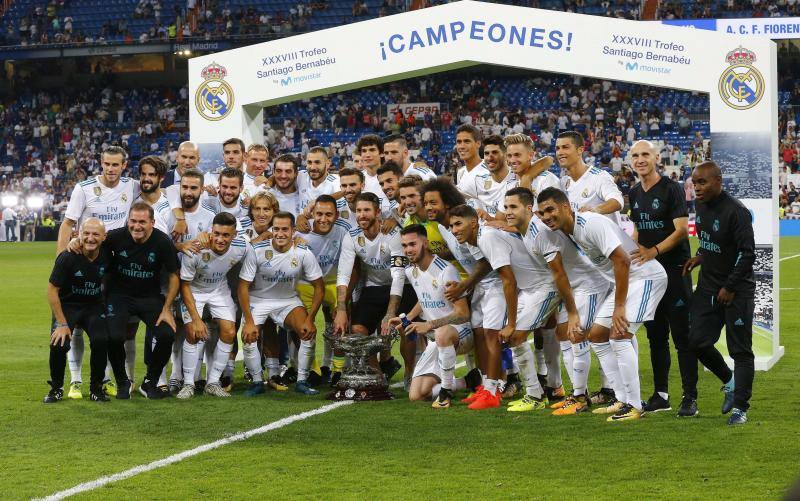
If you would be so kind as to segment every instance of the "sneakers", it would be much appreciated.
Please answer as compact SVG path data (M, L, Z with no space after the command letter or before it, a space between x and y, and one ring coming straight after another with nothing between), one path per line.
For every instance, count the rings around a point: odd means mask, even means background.
M107 395L114 397L117 395L117 386L115 382L110 380L104 380L103 383L103 389Z
M103 388L103 386L90 390L90 400L96 402L109 402L110 398Z
M183 385L181 380L175 379L170 379L168 382L168 393L172 395L177 395L180 391L181 390Z
M584 395L579 395L577 396L572 396L566 398L565 403L561 408L556 409L553 413L553 415L558 416L572 415L583 412L588 412L590 409L589 399Z
M391 381L392 377L403 367L396 358L392 356L388 360L380 362L379 366L388 381Z
M330 386L331 388L335 388L338 384L338 383L342 376L342 372L336 371L338 372L333 372L330 379Z
M68 393L68 398L73 399L82 399L82 381L72 381L70 385Z
M640 411L629 404L624 404L620 410L607 418L607 422L612 422L630 420L640 419L642 415L642 411Z
M528 412L538 410L543 410L547 408L548 402L546 398L537 398L526 394L523 398L515 401L510 404L507 409L508 412Z
M57 403L63 399L63 388L52 388L52 381L47 381L51 386L51 388L47 395L43 398L43 403L47 404L52 403Z
M733 408L731 415L728 420L727 425L742 425L747 423L747 418L746 411L741 410L737 408Z
M565 391L563 385L561 387L555 388L544 386L545 394L546 399L551 403L551 409L553 404L561 403L566 397Z
M222 376L220 379L220 384L225 391L230 393L232 391L233 387L233 378L229 376Z
M478 368L472 368L464 377L466 386L471 392L476 392L478 387L481 386L482 380L482 374Z
M229 397L232 396L221 387L220 383L210 383L205 385L204 390L204 394L217 397Z
M275 375L270 378L266 381L267 386L268 386L274 390L279 391L288 391L288 386L283 383L279 375Z
M484 387L481 385L479 385L470 393L466 397L461 400L461 402L466 404L470 404L474 402L478 396L480 392L484 391Z
M297 380L297 370L293 367L288 367L282 376L282 381L285 385L294 384Z
M195 386L188 384L184 384L180 391L177 393L176 397L179 399L186 400L190 399L194 396L195 392Z
M485 388L476 394L476 398L467 407L472 410L481 410L500 407L501 405L501 398L497 391L494 395L487 390Z
M643 406L643 412L648 413L655 413L664 411L668 411L673 410L668 400L664 399L661 395L656 392L650 398Z
M506 384L504 391L502 393L502 397L506 399L512 398L522 390L523 386L516 375L512 375L516 377L516 379L512 381L510 376Z
M677 415L679 417L696 417L699 413L696 400L692 398L684 396L682 399Z
M244 378L246 382L251 383L252 383L253 377L252 379L252 375L247 367L245 367L244 372Z
M724 394L724 398L721 409L722 414L728 414L734 407L734 390L732 389L728 390L726 386L722 386L721 390Z
M130 399L130 395L131 389L133 385L133 381L127 380L117 385L116 391L116 399L122 400L126 400Z
M254 397L261 394L265 393L265 386L263 382L254 382L245 390L244 395L248 397Z
M300 393L306 395L315 395L319 394L319 391L315 389L310 387L306 381L298 381L295 385L295 392Z
M432 403L431 407L435 409L446 409L450 407L453 396L452 391L447 389L441 388L438 396Z
M593 414L614 414L618 412L622 408L624 404L618 400L614 399L614 400L606 405L595 408L592 411Z
M601 388L600 390L592 393L589 398L591 405L607 404L611 402L611 399L615 399L615 394L613 390L608 388Z
M138 391L143 396L148 399L154 399L154 400L166 398L168 394L160 390L153 381L149 380L145 378L139 387Z

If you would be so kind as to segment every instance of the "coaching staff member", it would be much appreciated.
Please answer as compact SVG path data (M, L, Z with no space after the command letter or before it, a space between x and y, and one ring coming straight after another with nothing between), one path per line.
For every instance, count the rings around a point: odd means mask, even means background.
M101 287L105 273L109 268L109 253L100 246L106 238L105 226L98 218L89 218L82 225L79 238L81 245L80 253L64 251L58 255L49 280L47 296L53 315L53 327L50 346L50 360L51 390L44 399L45 404L59 402L63 396L63 384L67 355L70 348L71 333L76 326L82 327L89 336L91 351L90 365L91 369L90 397L92 401L106 402L110 399L103 389L103 382L107 358L111 360L118 386L117 399L129 398L130 383L124 370L124 336L110 342L105 315L105 306ZM109 343L115 344L115 349L109 349Z
M670 331L676 348L683 390L683 396L677 416L692 417L697 414L697 385L698 373L696 356L689 348L689 308L692 291L691 274L683 275L683 266L691 256L688 238L688 215L683 188L678 183L657 172L658 153L651 142L642 140L635 143L631 149L632 166L641 181L629 191L629 200L631 219L635 226L634 238L639 246L639 251L634 254L633 263L642 263L655 258L664 268L668 277L667 289L657 308L654 319L645 323L649 343L654 382L654 392L643 408L647 412L671 411L668 392L668 377L671 364L669 342Z
M164 233L154 228L154 213L152 207L142 201L133 204L130 210L126 227L110 231L104 245L112 255L107 297L108 308L107 315L110 333L126 332L129 316L136 315L146 324L156 343L147 362L147 374L139 389L140 393L151 400L167 396L156 388L157 380L170 358L176 327L171 307L178 291L179 285L177 252L170 238ZM162 296L160 287L162 273L166 273L167 293Z
M687 261L683 271L688 274L695 266L701 266L698 285L692 300L691 313L690 345L700 361L724 383L722 390L726 395L721 409L723 414L733 411L728 421L728 425L738 425L746 423L754 376L754 355L752 349L752 326L754 307L755 283L753 269L755 258L755 245L750 211L740 202L722 190L722 177L720 169L712 160L696 166L692 174L698 203L696 224L700 245L695 257ZM725 326L728 352L734 362L734 372L729 369L720 353L714 346L719 338L722 326Z

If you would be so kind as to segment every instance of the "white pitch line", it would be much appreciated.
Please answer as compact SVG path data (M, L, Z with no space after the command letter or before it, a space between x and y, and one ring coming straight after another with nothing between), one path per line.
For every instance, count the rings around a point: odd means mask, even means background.
M793 259L799 257L800 257L800 254L797 254L793 255L780 258L779 261L781 262L786 260Z
M69 489L55 493L43 499L48 500L60 500L76 494L93 490L111 483L126 479L150 471L182 461L202 453L207 452L232 443L240 441L281 428L296 422L354 403L353 401L339 401L308 411L283 418L258 428L235 434L231 436L190 449L150 463L137 466L116 474L105 476L89 482L83 483Z

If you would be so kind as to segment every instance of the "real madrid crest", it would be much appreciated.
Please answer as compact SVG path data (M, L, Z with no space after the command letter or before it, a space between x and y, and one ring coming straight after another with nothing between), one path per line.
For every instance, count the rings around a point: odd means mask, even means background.
M360 235L357 240L358 245L364 247L365 245L365 237L362 235Z
M589 192L588 188L584 190L581 195L582 198L588 198L589 194Z
M382 243L381 242L379 249L380 254L384 254L386 252L385 247L386 246Z
M121 197L120 197L123 202L127 202L127 198L126 194L122 194Z
M484 181L484 189L486 190L490 189L492 184L492 180L488 178Z
M297 266L298 268L298 261L296 257L293 257L291 261L291 266L296 268Z
M763 76L753 65L757 59L754 52L740 46L727 54L725 60L730 65L722 74L719 81L719 90L722 100L731 108L741 110L752 108L760 101L763 96L765 87Z
M210 121L216 121L221 120L228 116L232 110L234 105L234 96L232 88L224 79L227 74L227 70L222 66L216 63L212 63L201 71L201 75L204 80L197 90L195 97L195 105L198 112L202 117Z
M414 278L417 278L419 274L419 271L417 267L415 265L414 268L412 270L412 274Z
M272 259L273 255L273 251L271 250L266 250L265 255L266 260L269 261Z
M211 254L206 252L202 254L202 259L205 263L206 262L210 261L211 256L209 255Z
M349 218L349 211L345 210L339 212L341 218L345 219Z
M435 279L433 279L431 283L433 287L434 288L438 288L438 281Z
M99 196L102 194L102 190L99 186L95 186L97 187L94 187L93 192L96 195L94 196Z

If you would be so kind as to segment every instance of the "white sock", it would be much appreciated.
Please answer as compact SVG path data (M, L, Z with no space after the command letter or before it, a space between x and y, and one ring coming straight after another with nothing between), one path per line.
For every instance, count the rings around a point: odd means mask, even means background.
M298 352L297 363L298 361L298 382L303 382L307 380L309 373L315 354L315 340L301 340Z
M465 378L461 377L463 378L454 378L453 390L458 391L466 389L466 383Z
M295 343L291 331L288 331L287 334L288 352L290 361L290 365L297 368L298 364L298 357L297 359L299 348Z
M194 385L196 381L195 374L196 364L183 364L182 373L184 384ZM197 357L197 344L192 344L187 340L185 340L182 349L182 358L185 360L195 360Z
M657 392L659 396L660 396L665 400L669 400L669 394L665 392Z
M322 363L322 366L330 368L332 366L333 352L333 348L331 342L328 338L324 338L324 351ZM325 324L326 332L330 325L329 323Z
M245 365L250 372L254 382L259 382L263 381L260 355L256 343L245 343L243 347Z
M82 365L84 350L84 332L80 329L74 329L70 343L71 347L68 353L68 361L71 378L71 382L82 382Z
M434 401L437 398L442 387L442 385L437 383L433 387L431 392L431 396Z
M611 388L610 384L611 384L608 378L605 374L601 365L598 369L601 381L601 388Z
M125 340L124 346L125 348L125 354L126 358L125 363L127 376L130 381L135 381L135 371L136 349L136 339Z
M202 367L205 355L205 350L207 345L206 341L200 340L197 343L197 350L194 358L188 358L182 355L182 361L184 366L189 365L194 365L193 375L194 377L194 382L196 383L202 379ZM191 360L195 360L194 364L189 363ZM208 373L208 364L206 364L207 369L206 370Z
M173 344L171 357L172 369L171 367L170 378L172 380L178 380L182 378L182 348L184 336L180 336L180 341L177 335Z
M572 379L574 395L585 395L587 389L589 372L591 365L591 358L588 340L577 344L573 344L572 347L574 357L573 362L573 375Z
M268 377L271 378L274 376L279 375L280 373L279 359L274 357L266 357L266 364L268 372Z
M509 375L518 374L520 371L519 367L515 361L514 361L511 368L507 370L507 375Z
M223 372L223 375L230 378L233 378L235 367L235 361L236 360L228 358L230 359L226 362L226 366Z
M166 386L167 384L167 367L165 366L162 370L161 375L160 373L159 379L157 383L157 386Z
M207 384L219 384L221 376L229 360L231 352L233 348L233 344L224 342L219 340L216 344L213 360L210 366L207 366Z
M475 359L474 352L470 352L466 354L465 353L464 358L465 364L468 371L473 369L474 367L475 369Z
M616 356L609 341L604 343L592 343L591 345L593 350L596 354L610 385L609 388L614 389L616 399L624 403L627 397L627 389L623 383L619 373L619 367Z
M626 402L637 409L642 410L641 404L640 385L638 370L638 360L632 342L627 338L622 340L611 340L611 345L617 358L622 381L627 391L627 397Z
M498 381L494 379L487 379L489 378L485 379L483 385L485 390L487 390L490 394L495 395L497 394L498 386Z
M111 381L114 379L113 376L113 370L111 366L110 361L107 361L106 369L105 370L104 381Z
M521 377L525 384L527 395L537 398L541 398L543 391L539 382L534 362L535 357L530 345L526 341L521 344L511 348L514 358L515 363L519 366Z
M574 356L571 342L567 340L568 341L560 341L559 344L565 367L570 383L574 385L573 378L573 364Z
M563 384L562 380L560 362L560 348L555 333L555 329L543 329L544 344L543 348L547 370L547 385L552 388L559 388Z
M441 384L444 389L452 390L453 386L454 372L456 360L456 351L454 346L438 346L438 360L441 370Z
M547 368L544 349L534 348L533 351L534 358L536 362L536 371L538 375L547 376L548 372L548 368Z

